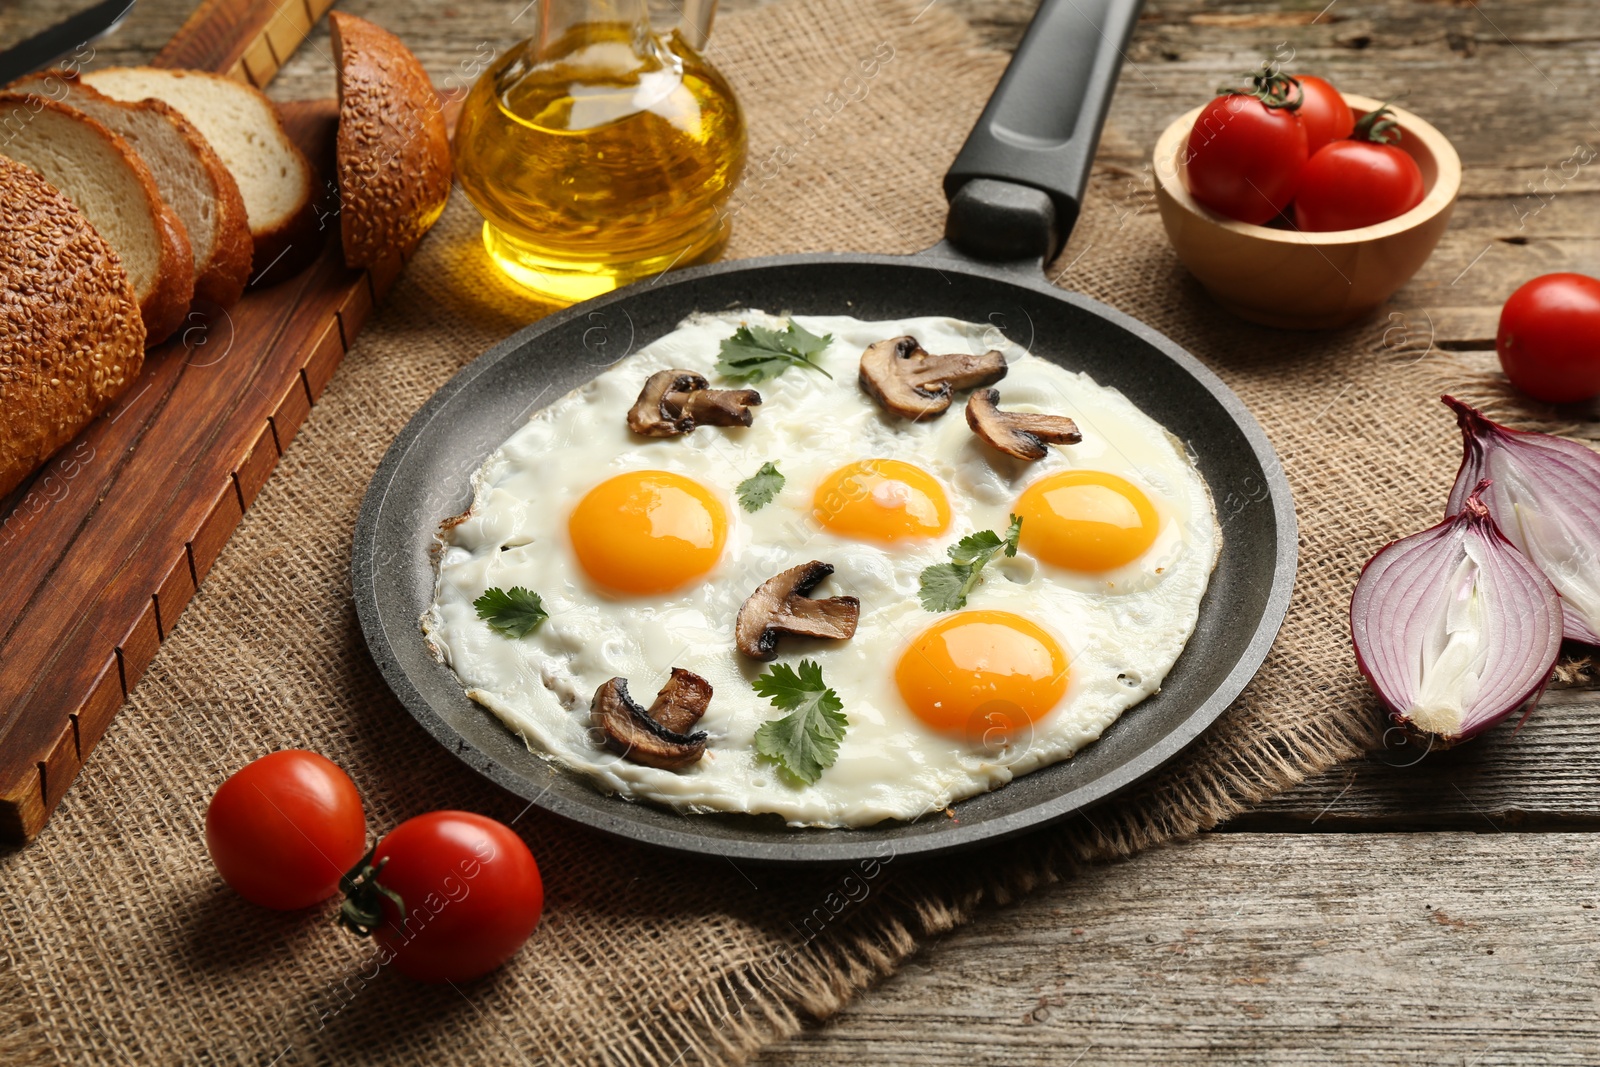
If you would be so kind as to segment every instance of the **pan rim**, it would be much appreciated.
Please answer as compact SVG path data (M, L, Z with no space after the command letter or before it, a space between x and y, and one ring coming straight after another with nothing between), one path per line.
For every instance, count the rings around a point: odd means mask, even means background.
M631 299L637 286L625 287L538 319L497 343L458 371L419 407L384 452L364 495L352 538L351 579L358 618L367 647L383 678L410 715L445 749L490 780L551 814L615 837L676 852L784 866L834 865L893 856L923 857L990 844L1056 824L1122 793L1154 774L1209 729L1256 675L1288 614L1298 562L1298 530L1290 486L1275 449L1248 408L1216 374L1171 339L1129 315L1089 297L1050 284L1032 263L1025 273L1016 266L984 264L944 255L937 249L908 257L866 253L806 253L733 260L679 270L638 285L677 287L726 274L835 263L936 269L1019 287L1069 303L1154 347L1203 387L1233 421L1262 471L1275 523L1275 554L1271 585L1249 641L1224 677L1177 725L1146 746L1118 770L1026 808L978 822L946 821L938 832L891 840L875 832L876 826L855 828L846 840L804 841L804 831L776 830L769 842L709 836L695 830L693 816L684 820L685 829L644 824L626 815L630 800L596 794L606 802L604 812L569 800L548 787L534 795L535 784L479 749L430 704L402 666L380 606L373 563L383 551L378 539L385 499L407 457L455 395L538 336L575 319ZM552 774L572 773L552 765ZM905 825L894 820L879 826Z

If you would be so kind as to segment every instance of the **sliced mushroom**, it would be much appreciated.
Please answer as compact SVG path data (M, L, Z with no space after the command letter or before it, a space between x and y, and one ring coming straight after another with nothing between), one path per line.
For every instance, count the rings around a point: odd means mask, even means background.
M997 450L1020 459L1031 461L1043 458L1047 453L1047 444L1077 444L1083 438L1072 418L1045 414L1001 411L998 407L999 391L991 388L973 391L966 406L966 419L973 432Z
M629 411L627 417L629 428L634 432L649 437L667 437L689 432L694 428L694 419L675 404L668 406L667 399L669 394L704 389L710 384L702 376L688 371L670 369L655 373L648 378L635 403Z
M753 416L750 408L763 402L760 394L752 389L716 390L710 388L707 379L695 372L679 369L658 371L648 379L627 416L628 425L633 432L650 437L668 437L691 432L697 424L728 426L752 424Z
M685 736L707 710L713 694L712 685L701 676L682 668L675 668L646 713L649 718L666 730Z
M925 351L914 337L907 335L874 343L865 350L860 363L859 378L862 388L887 410L896 415L910 419L938 416L950 406L953 390L989 385L1005 377L1007 366L1003 355L996 349L980 355L957 354L932 355Z
M832 639L847 639L854 635L859 617L859 599L846 596L812 600L807 594L834 571L832 565L818 561L812 561L789 569L763 583L745 602L738 613L735 630L736 646L742 654L758 660L774 660L779 636L786 634Z
M673 668L671 676L648 711L639 706L630 696L626 680L620 677L611 678L597 689L591 704L591 722L604 733L607 747L633 762L664 769L677 769L697 762L703 756L707 735L704 731L686 733L704 714L712 695L712 687L704 678L680 668Z
M668 395L667 403L680 405L683 413L696 425L735 426L751 426L753 421L752 407L762 403L762 398L758 391L750 389L724 390L702 389L685 394L676 392Z

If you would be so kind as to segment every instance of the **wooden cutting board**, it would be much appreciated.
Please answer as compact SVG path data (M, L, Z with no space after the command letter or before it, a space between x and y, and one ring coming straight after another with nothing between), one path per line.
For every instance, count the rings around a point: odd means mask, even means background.
M0 802L0 838L23 842L39 832L195 592L399 268L376 275L343 266L331 164L338 105L332 100L281 106L285 124L323 176L321 249L300 249L285 259L312 262L292 275L281 265L231 309L198 309L176 336L148 353L142 375L114 405L0 505ZM220 71L260 87L268 82L334 0L206 0L158 56L155 65Z

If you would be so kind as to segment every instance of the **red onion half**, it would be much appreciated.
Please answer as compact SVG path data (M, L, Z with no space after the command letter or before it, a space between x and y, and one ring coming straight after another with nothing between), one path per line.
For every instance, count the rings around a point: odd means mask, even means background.
M1455 515L1481 480L1493 481L1481 498L1504 536L1543 571L1562 597L1566 638L1600 645L1600 454L1581 444L1551 435L1514 430L1494 423L1472 408L1448 396L1441 400L1455 411L1464 437L1464 458L1449 498L1447 515Z
M1555 664L1562 639L1562 605L1551 582L1499 532L1481 498L1487 481L1467 496L1458 514L1433 528L1388 544L1369 561L1356 585L1349 613L1358 666L1396 721L1450 743L1471 737L1538 700Z

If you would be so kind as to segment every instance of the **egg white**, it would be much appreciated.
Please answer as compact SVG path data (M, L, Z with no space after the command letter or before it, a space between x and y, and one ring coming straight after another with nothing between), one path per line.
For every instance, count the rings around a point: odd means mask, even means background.
M464 519L442 530L435 601L421 621L431 647L477 700L538 752L592 778L604 790L693 812L777 813L794 826L863 826L887 819L914 819L1071 755L1098 738L1119 715L1156 691L1190 636L1219 549L1220 533L1209 492L1182 444L1116 391L1020 349L989 327L941 317L867 323L844 316L794 316L805 329L834 339L817 361L833 378L798 367L757 386L764 399L751 428L702 428L675 438L644 439L629 432L624 417L651 372L674 367L700 371L714 382L720 342L745 321L781 326L785 320L754 311L693 315L677 329L532 416L474 475L474 502ZM991 563L966 608L1014 611L1051 631L1070 658L1068 690L1055 710L1003 748L929 730L903 705L892 676L901 652L916 635L939 619L918 602L919 574L959 538L978 529L1003 532L1020 491L1040 477L1072 468L1109 471L1143 488L1161 517L1160 533L1149 551L1118 571L1083 576L1019 556ZM834 564L835 573L813 596L855 595L863 605L857 632L848 642L782 638L779 663L815 659L842 701L850 724L834 765L806 787L755 756L752 736L762 723L780 714L749 685L768 666L739 656L731 638L735 615L754 588L780 571L813 558ZM695 479L722 498L730 526L720 562L704 579L664 595L625 597L604 592L581 571L569 540L566 517L590 488L621 471L667 470ZM856 384L859 355L873 341L911 333L931 352L1002 350L1010 367L999 385L1003 408L1064 414L1077 420L1085 439L1031 464L1001 455L974 437L962 414L963 394L943 417L911 423L882 412ZM814 489L825 474L869 456L899 459L927 469L945 488L953 517L946 535L885 545L842 538L821 527L810 513ZM709 679L716 693L699 725L710 737L701 761L673 772L632 763L597 745L587 712L594 690L614 675L626 678L636 699L646 706L675 666ZM539 592L550 618L522 640L503 637L478 618L472 604L489 586ZM740 508L734 488L770 460L787 479L772 503L751 514Z

